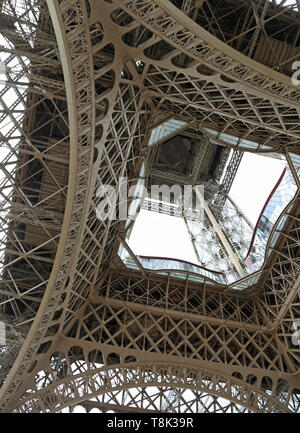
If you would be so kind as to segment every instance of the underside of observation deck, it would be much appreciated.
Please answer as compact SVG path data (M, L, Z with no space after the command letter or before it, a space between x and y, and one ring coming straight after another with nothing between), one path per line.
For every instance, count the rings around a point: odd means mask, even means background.
M299 229L300 87L292 81L295 62L300 61L300 14L298 1L190 0L48 0L0 0L0 134L1 148L0 180L1 266L0 293L0 319L6 326L6 341L0 347L0 405L3 412L59 412L80 404L86 411L149 412L300 412L300 348L297 330L300 325ZM160 272L146 268L130 250L134 268L127 267L118 256L119 245L126 243L127 221L98 219L97 210L100 202L99 187L111 184L117 191L124 176L134 186L144 166L148 184L196 184L201 181L222 187L222 195L217 188L206 199L219 196L214 218L219 219L243 154L248 151L284 159L295 185L295 193L272 229L261 269L254 279L242 278L233 285L221 283L204 274L197 281L188 270L176 276L171 268ZM156 141L152 140L155 129L169 124L171 118L178 126Z

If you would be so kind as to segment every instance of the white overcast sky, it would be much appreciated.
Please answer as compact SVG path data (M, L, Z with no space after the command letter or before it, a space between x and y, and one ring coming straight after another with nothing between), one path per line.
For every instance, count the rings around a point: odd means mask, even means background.
M260 212L264 205L268 197L278 180L286 164L284 160L277 159L247 152L243 157L230 192L232 198L254 225L259 217Z

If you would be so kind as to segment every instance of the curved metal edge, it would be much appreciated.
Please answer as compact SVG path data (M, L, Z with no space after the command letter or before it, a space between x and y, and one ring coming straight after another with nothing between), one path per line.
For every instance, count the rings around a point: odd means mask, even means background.
M69 172L67 197L62 229L54 262L49 281L36 316L27 336L19 353L0 391L0 403L10 398L6 395L20 366L33 339L39 328L43 316L45 312L63 259L63 255L67 240L71 221L73 202L74 204L74 194L76 186L76 178L78 150L77 146L74 144L78 142L77 127L77 119L76 100L74 83L71 78L73 76L71 60L67 48L68 44L64 30L64 24L58 11L59 6L56 0L47 0L47 4L55 32L61 59L64 75L66 89L68 109L70 134Z
M168 0L151 0L158 6L177 21L196 35L201 37L205 42L224 54L231 58L235 61L240 62L246 66L257 72L267 76L291 88L292 89L299 90L297 86L293 84L291 78L264 65L250 58L231 47L226 44L197 24L192 19L186 15Z
M253 232L249 248L247 253L244 259L245 260L247 259L250 253L253 246L256 235L257 229L262 217L265 210L271 199L277 190L281 182L282 181L286 171L286 169L285 167L282 173L277 181L275 185L271 191L260 213L258 218L254 229Z
M96 397L104 393L126 389L134 388L138 386L144 387L151 386L166 386L176 388L182 388L206 391L212 395L230 400L257 413L266 412L257 408L257 398L254 398L252 405L247 402L245 397L246 391L256 396L260 396L268 401L268 406L273 407L279 412L284 413L291 413L287 406L281 403L273 397L261 390L250 384L245 385L244 381L227 374L222 373L205 367L201 368L197 368L179 363L162 362L154 363L150 363L146 361L135 363L117 364L112 367L108 366L101 367L71 376L56 382L42 389L39 394L40 396L47 395L51 391L55 393L55 390L65 384L69 387L67 380L75 381L85 379L86 382L93 376L101 377L102 372L105 376L106 386L99 390L76 397L73 397L59 406L56 405L55 412L67 407L84 401L91 398ZM118 386L113 386L109 380L109 372L119 370L121 374L126 374L126 370L131 371L139 371L140 383L135 381L132 383L124 381ZM181 370L181 375L182 381L178 380L178 374L174 382L155 379L151 381L147 381L143 376L143 369L145 372L152 371L157 377L157 370L162 369L172 377L172 369ZM215 388L201 386L200 379L198 384L188 383L184 383L187 377L186 370L188 370L197 376L201 372L205 375L211 376ZM216 389L217 383L216 378L230 385L236 385L241 389L244 400L242 401L235 397L221 392ZM25 403L37 398L36 394L21 401L19 408ZM197 381L197 377L193 377L192 381ZM62 389L58 392L61 396Z

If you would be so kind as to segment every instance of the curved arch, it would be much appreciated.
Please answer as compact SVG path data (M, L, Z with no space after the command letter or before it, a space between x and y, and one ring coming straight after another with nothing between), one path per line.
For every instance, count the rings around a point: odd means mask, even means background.
M16 391L21 383L21 379L28 370L36 353L39 349L47 332L49 324L58 307L63 308L60 324L64 323L67 305L74 304L78 300L75 286L80 294L88 292L89 288L88 283L82 284L82 276L76 269L76 264L82 254L82 242L85 233L87 217L92 205L92 199L97 182L98 169L101 163L100 153L103 154L103 143L109 130L109 123L107 119L112 113L114 105L118 95L118 91L115 80L111 89L106 91L101 95L95 98L95 77L93 53L90 31L90 26L85 0L78 0L75 9L73 1L65 5L56 0L49 0L47 3L54 29L62 61L66 87L72 155L72 163L70 167L68 197L62 234L60 240L59 249L56 256L51 276L37 315L20 353L12 368L4 386L1 390L1 408L5 408L12 396L16 397ZM98 103L105 97L109 106L105 110L105 117L96 119L96 98ZM122 60L124 56L120 53L117 64L112 59L115 76L119 76L122 68ZM99 248L108 241L104 235L96 244ZM94 148L98 149L97 158L94 162ZM78 24L77 32L73 32L75 20ZM101 138L97 132L102 121ZM60 301L63 291L65 296L61 305ZM95 271L97 265L93 264ZM106 44L108 39L104 37Z
M95 113L95 94L93 58L87 10L85 0L79 0L81 6L76 8L76 15L72 3L62 11L63 5L56 0L47 2L56 37L64 74L69 119L70 153L69 182L63 225L59 243L50 278L36 317L17 358L0 393L1 406L3 410L20 385L22 377L28 370L37 351L40 347L47 332L49 323L58 308L64 310L63 315L70 300L72 284L75 277L76 263L79 256L85 225L91 202L91 197L96 180L95 171L94 155L96 124ZM78 21L79 33L74 34L73 30L74 20ZM104 122L102 138L106 135L108 128L108 122ZM59 301L64 292L63 304ZM114 100L116 91L109 98ZM80 44L78 44L78 34L80 34ZM68 13L72 16L71 24Z
M69 160L69 179L67 196L63 224L55 259L48 284L35 319L19 353L0 392L1 407L5 407L11 396L20 384L22 374L27 370L26 366L30 363L32 357L36 351L45 331L45 320L41 329L41 323L48 309L48 315L53 315L49 312L50 306L52 311L60 298L57 293L57 282L61 268L67 244L75 198L76 184L76 176L78 164L78 136L75 87L73 79L72 64L70 54L67 48L68 43L63 30L63 23L61 19L57 18L54 24L59 49L62 54L61 56L67 96L69 121L70 127L70 141L77 144L70 147ZM51 4L52 16L56 11L57 5Z
M254 412L289 412L287 407L265 392L250 384L246 384L241 380L228 375L218 373L208 369L198 369L176 364L172 365L165 363L154 364L140 363L130 363L115 365L114 368L106 367L88 371L84 374L75 375L50 385L37 392L34 396L23 399L20 406L15 408L13 412L43 412L47 410L58 411L72 404L73 405L108 392L133 388L153 386L190 389L205 392L212 395L221 397L249 409ZM76 393L71 392L76 389Z
M10 395L17 391L21 376L29 370L35 354L41 347L41 343L46 332L53 315L63 304L64 310L71 297L71 288L84 230L84 226L91 199L91 192L100 162L99 154L94 162L94 152L90 149L99 145L98 149L100 154L100 144L88 143L87 133L82 132L84 151L79 147L79 137L78 118L82 121L80 128L85 132L88 126L93 134L98 132L95 128L95 112L93 102L89 101L91 107L89 112L87 123L84 123L84 118L76 117L78 104L76 98L82 98L83 93L74 93L75 79L73 75L78 62L71 63L71 53L68 53L70 62L67 66L70 73L69 77L73 100L72 108L74 112L71 117L76 124L72 131L75 135L72 149L78 157L74 163L78 164L78 170L73 170L73 192L68 190L69 201L65 216L63 231L55 261L52 274L41 304L38 314L22 349L15 363L3 390L5 394L1 403L5 404ZM187 378L194 378L190 368L179 366L169 366L163 365L152 366L141 364L132 366L119 364L112 368L108 367L97 370L98 374L103 372L103 378L111 381L112 377L126 380L140 371L140 385L146 387L150 383L171 385L177 387L184 386L188 387L197 386L186 382ZM81 389L81 383L89 383L94 386L96 395L98 395L97 384L93 375L96 370L92 373L88 371L58 381L41 391L36 393L37 396L41 395L41 400L51 404L47 399L50 395L55 395L60 402L61 406L64 407L65 402L74 391L72 381L76 382L74 388ZM248 399L244 404L249 404L252 410L263 411L270 406L275 411L286 411L286 405L281 404L250 385L247 385ZM215 383L221 383L232 389L235 385L238 389L242 389L242 384L235 379L212 372L206 371L204 381L208 381L207 377L213 377L217 379ZM123 389L127 387L135 387L138 382L131 380L114 385L114 389ZM207 383L207 391L224 395L224 388L214 389L214 381L210 389ZM59 10L58 1L53 0L53 8L57 7L58 22L63 26L62 17ZM60 34L62 44L71 44L73 41L70 33L67 43L65 35ZM158 368L163 380L156 376L156 380L151 381L151 370L156 369L152 374L156 374ZM30 409L31 401L39 403L35 395L27 400L23 399ZM88 25L83 8L83 32ZM76 287L80 293L85 295L88 287L84 285L84 288ZM80 111L84 109L86 100L80 99ZM65 13L72 2L62 3ZM91 56L88 61L84 60L87 65L86 71L90 71ZM99 125L98 137L106 137ZM78 184L75 182L80 182L80 175L82 183L80 188L76 190ZM77 299L71 299L70 305L76 304ZM74 37L79 35L81 30L79 26ZM88 80L93 80L93 74L89 73ZM149 382L143 374L150 374ZM169 382L167 377L170 368L173 372L169 376ZM103 383L103 388L108 387L109 383ZM78 0L78 4L84 4L84 0ZM83 401L83 396L78 396L79 401ZM194 370L196 376L200 370ZM65 279L69 272L70 278ZM82 91L82 81L79 87ZM272 87L266 84L268 90ZM62 396L58 394L67 391ZM68 104L72 102L68 97ZM85 37L89 38L88 31ZM239 398L233 395L232 399ZM86 44L91 44L88 39ZM109 114L107 109L104 114ZM65 46L66 51L70 48ZM78 79L83 81L82 76ZM259 403L259 400L266 403ZM57 406L53 406L55 411ZM253 395L256 401L252 399ZM37 411L39 406L36 406Z
M273 196L280 184L285 174L286 170L286 168L284 168L284 169L275 185L271 191L259 215L254 229L253 232L248 251L246 255L245 260L246 260L250 253L253 245L257 230L258 226L260 222L264 212L266 208Z
M134 16L136 20L152 31L187 55L195 59L204 63L206 58L210 57L210 62L207 66L212 67L230 79L239 81L249 88L259 88L261 92L278 101L284 101L295 108L299 101L299 93L296 87L292 83L290 78L259 63L242 54L218 39L196 23L181 11L168 0L144 0L144 8L140 3L136 5L128 0L124 1L116 0L115 3L129 14ZM230 63L230 72L226 72L225 59L227 58L226 65ZM255 85L250 83L249 76L249 69L251 72L251 79ZM283 98L281 91L285 89L285 95ZM154 12L156 17L154 21L152 17ZM214 56L211 55L213 50ZM175 30L170 31L171 28Z

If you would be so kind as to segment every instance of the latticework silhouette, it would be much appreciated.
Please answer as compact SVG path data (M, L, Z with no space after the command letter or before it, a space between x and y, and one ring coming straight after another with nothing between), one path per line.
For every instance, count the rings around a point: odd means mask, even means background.
M298 412L300 407L300 349L297 330L300 326L299 269L299 179L297 175L300 159L300 87L292 78L300 58L300 1L252 0L0 0L0 43L1 47L0 120L1 243L0 318L6 325L6 343L0 347L0 402L3 412L58 412L80 404L88 410L132 412ZM203 266L197 278L189 266L175 271L170 264L159 272L147 265L152 259L136 257L126 243L128 228L126 221L98 219L97 211L101 198L98 193L100 185L111 185L118 191L120 179L126 177L133 186L139 177L144 163L147 186L161 181L194 185L203 178L205 185L205 198L214 215L204 221L208 246L218 235L218 226L228 235L219 251L207 259L210 248L201 256L193 219L185 221ZM248 250L251 239L240 227L248 221L227 196L243 155L247 151L282 158L294 187L290 200L270 230L260 266L249 277L240 257ZM232 281L226 281L216 267L221 260L232 265ZM132 265L125 264L118 254L120 244L126 249ZM162 125L160 137L154 141L152 132ZM209 268L216 272L215 277L203 268ZM177 122L172 132L169 120ZM226 161L226 175L220 184Z

